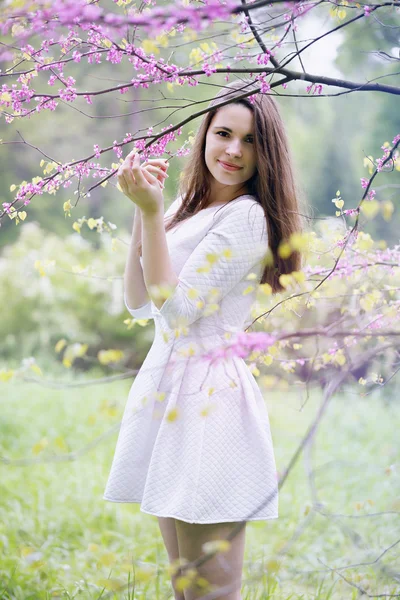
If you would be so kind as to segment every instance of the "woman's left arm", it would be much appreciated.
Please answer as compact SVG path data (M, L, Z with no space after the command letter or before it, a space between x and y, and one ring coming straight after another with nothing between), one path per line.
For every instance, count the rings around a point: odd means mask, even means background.
M160 211L150 215L142 213L142 261L143 273L146 287L153 302L159 310L167 297L160 297L156 292L156 288L160 286L166 286L172 291L177 286L179 281L173 269L169 253L166 237L164 219L164 213Z
M163 291L157 289L161 286L167 286L174 289L178 283L178 279L173 270L169 254L166 237L164 221L164 200L162 190L163 186L157 178L146 169L142 169L138 153L134 152L129 153L118 171L118 178L122 191L141 209L142 225L142 265L144 281L149 295L155 306L160 309L167 297L158 294Z

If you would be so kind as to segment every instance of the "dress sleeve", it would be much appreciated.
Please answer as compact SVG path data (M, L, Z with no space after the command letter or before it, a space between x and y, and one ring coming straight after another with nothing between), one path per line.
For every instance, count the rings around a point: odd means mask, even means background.
M124 292L124 303L127 309L132 316L137 319L154 319L154 316L152 312L151 302L150 300L145 304L135 309L128 306L125 290ZM179 197L174 201L172 203L165 212L164 219L174 214L178 208L181 202L181 196L177 196ZM140 257L140 262L142 266L142 257Z
M154 310L162 315L170 329L180 326L189 326L202 316L207 302L216 304L243 280L243 292L250 283L245 279L249 273L259 268L268 249L267 224L263 208L255 201L242 200L229 206L225 206L215 218L215 223L190 255L179 274L177 286L159 309L154 305Z

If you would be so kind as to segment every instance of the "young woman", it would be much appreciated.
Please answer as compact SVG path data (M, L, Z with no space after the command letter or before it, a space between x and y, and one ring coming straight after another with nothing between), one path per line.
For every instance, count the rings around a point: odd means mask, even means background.
M155 340L130 389L104 498L113 502L141 503L141 512L156 515L171 564L181 558L191 562L202 556L204 543L226 538L235 526L239 528L227 549L192 570L192 586L179 592L173 575L172 580L176 600L189 600L202 597L207 590L224 588L224 600L240 600L246 521L278 519L278 482L267 409L255 379L242 358L228 354L217 361L204 360L204 354L224 350L251 322L250 309L255 300L258 283L270 283L273 292L280 291L279 276L302 267L297 251L284 261L277 253L279 243L302 229L287 137L276 104L270 95L254 94L251 99L237 97L256 86L253 82L235 82L224 86L210 104L211 110L204 116L180 181L178 197L164 214L162 189L166 174L165 162L156 158L141 164L137 155L129 154L119 171L118 180L125 195L136 204L133 235L125 273L125 304L133 317L155 319ZM158 286L170 288L168 298L157 296Z

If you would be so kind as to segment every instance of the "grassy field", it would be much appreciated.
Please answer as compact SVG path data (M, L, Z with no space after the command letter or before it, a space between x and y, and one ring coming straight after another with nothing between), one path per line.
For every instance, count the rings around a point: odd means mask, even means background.
M53 389L32 383L10 382L1 384L0 451L2 456L0 494L0 599L43 600L53 598L106 598L166 600L173 597L167 571L167 557L155 517L141 513L137 504L117 504L103 501L102 497L115 447L118 423L121 418L131 381L127 380L107 385ZM280 519L248 523L242 600L337 599L354 599L359 597L358 585L370 594L400 594L399 568L400 557L400 519L400 405L398 401L385 403L385 388L376 396L360 397L361 386L333 398L309 452L302 455L280 492ZM278 470L282 473L311 422L321 401L322 391L315 390L301 411L303 400L298 390L287 391L263 391L269 412ZM59 371L53 378L66 381L72 374ZM112 592L125 584L124 591Z

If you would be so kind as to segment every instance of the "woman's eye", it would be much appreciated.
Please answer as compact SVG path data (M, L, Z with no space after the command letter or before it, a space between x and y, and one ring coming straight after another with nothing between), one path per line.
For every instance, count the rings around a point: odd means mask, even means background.
M218 135L222 134L229 135L227 132L223 131L219 132L217 132L217 136ZM253 143L253 139L247 139L246 141L250 143Z

